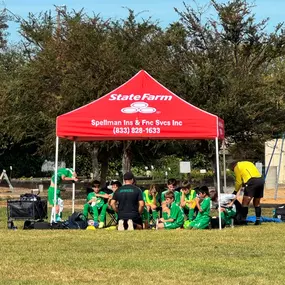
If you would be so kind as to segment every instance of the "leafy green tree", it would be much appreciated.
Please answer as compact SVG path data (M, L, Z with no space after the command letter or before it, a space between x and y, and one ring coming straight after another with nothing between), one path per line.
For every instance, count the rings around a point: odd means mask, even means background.
M268 90L264 77L271 62L276 59L284 56L284 43L285 38L280 25L277 26L274 32L268 34L264 31L268 20L257 23L251 10L251 6L244 0L235 0L220 4L216 1L212 0L211 4L216 11L217 19L210 18L206 19L201 8L195 9L189 5L185 5L185 11L177 11L181 17L181 21L186 32L187 44L183 56L187 58L188 75L191 79L189 92L185 94L186 100L201 108L218 115L225 120L226 135L228 144L234 142L240 147L250 149L256 141L262 144L272 133L276 126L276 121L273 117L278 118L284 110L284 106L277 107L276 101L266 91Z

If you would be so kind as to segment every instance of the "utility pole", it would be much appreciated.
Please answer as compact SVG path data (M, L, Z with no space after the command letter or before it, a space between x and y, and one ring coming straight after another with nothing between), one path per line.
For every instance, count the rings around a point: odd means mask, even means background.
M56 31L56 36L58 40L61 34L61 15L62 13L66 13L66 5L61 5L59 6L55 6L57 14L56 19L57 26Z

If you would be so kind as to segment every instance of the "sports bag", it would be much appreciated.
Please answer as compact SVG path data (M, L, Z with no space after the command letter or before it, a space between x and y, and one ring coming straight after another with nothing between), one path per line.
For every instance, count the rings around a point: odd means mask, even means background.
M274 211L275 211L274 218L278 218L282 220L283 221L285 221L285 204L284 204L277 206Z
M214 229L218 229L219 227L219 217L212 217L210 221L211 228ZM224 220L222 218L221 221L221 228L224 228L225 226L226 225Z
M86 229L88 225L85 217L82 212L74 212L68 219L66 224L68 229Z
M38 195L30 193L26 193L21 195L20 196L20 200L23 201L37 201L42 199L38 196Z

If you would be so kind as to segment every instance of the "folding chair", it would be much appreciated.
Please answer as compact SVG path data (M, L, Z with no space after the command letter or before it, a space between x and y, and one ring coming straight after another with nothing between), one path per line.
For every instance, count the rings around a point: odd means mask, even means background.
M116 217L116 213L111 209L107 208L106 214L105 227L116 226L118 222Z

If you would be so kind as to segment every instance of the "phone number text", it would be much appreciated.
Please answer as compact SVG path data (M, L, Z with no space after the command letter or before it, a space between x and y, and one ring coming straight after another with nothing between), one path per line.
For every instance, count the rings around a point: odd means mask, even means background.
M143 128L141 127L114 127L113 129L113 133L116 134L145 134L143 133L150 134L159 134L160 132L160 128L154 127Z

